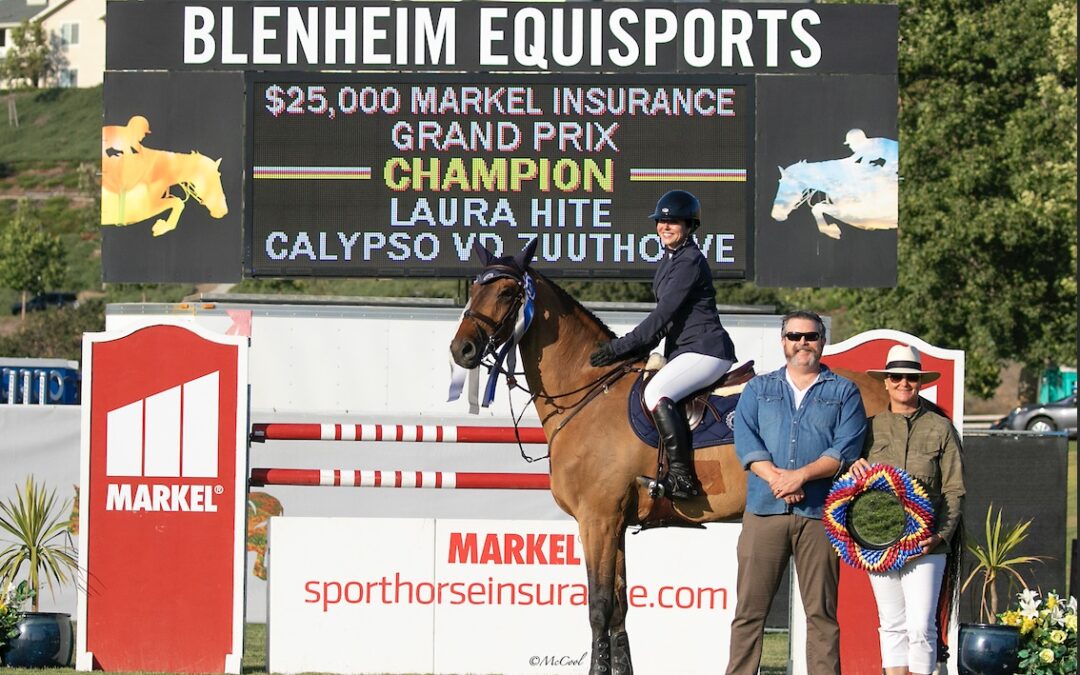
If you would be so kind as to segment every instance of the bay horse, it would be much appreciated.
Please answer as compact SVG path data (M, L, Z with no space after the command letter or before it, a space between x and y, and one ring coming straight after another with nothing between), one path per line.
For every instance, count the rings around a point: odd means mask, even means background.
M533 239L518 256L498 258L478 244L473 248L485 268L470 288L469 301L450 346L452 358L461 368L472 369L511 338L519 310L526 301L526 286L534 287L533 320L518 342L525 378L549 445L551 492L557 504L577 521L587 569L589 619L592 632L590 675L630 675L633 671L625 620L628 607L625 552L627 526L645 523L656 503L638 477L656 474L658 449L641 442L629 424L627 399L635 378L620 376L644 364L643 360L606 368L593 368L588 358L598 343L616 337L604 323L562 289L530 267L538 239ZM688 525L739 519L745 507L746 475L732 444L696 449L693 454L694 468L705 494L689 500L662 500L670 515ZM887 405L883 386L868 375L836 371L857 381L871 415Z
M177 153L141 146L142 135L131 131L132 138L124 138L119 132L104 133L112 129L129 129L130 127L104 127L103 135L101 225L127 225L140 222L167 211L168 215L155 221L152 227L153 236L160 236L176 228L189 196L205 207L213 218L222 218L229 212L219 170L220 162L197 152ZM183 192L183 197L172 194L172 186L179 186ZM120 140L112 140L111 136L121 136Z
M802 160L787 167L779 167L780 177L771 213L773 220L784 222L791 212L805 204L809 206L819 231L830 238L841 239L841 230L837 225L826 220L825 215L854 227L866 230L897 229L898 219L898 176L894 170L845 159L809 162Z

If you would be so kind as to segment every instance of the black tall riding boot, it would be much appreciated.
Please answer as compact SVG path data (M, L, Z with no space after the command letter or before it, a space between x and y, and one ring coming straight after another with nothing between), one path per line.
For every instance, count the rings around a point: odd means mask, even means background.
M665 495L673 499L685 499L699 495L699 490L692 472L691 447L691 434L685 417L669 398L661 398L653 411L653 416L663 444L666 449L669 462L669 470L663 481Z

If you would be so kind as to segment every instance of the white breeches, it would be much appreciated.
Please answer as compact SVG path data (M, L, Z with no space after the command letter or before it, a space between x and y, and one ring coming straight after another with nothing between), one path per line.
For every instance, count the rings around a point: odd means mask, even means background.
M936 616L939 594L946 562L946 554L922 555L899 570L885 573L870 573L869 577L878 609L880 627L879 632L883 668L907 667L911 673L929 674L936 668L937 635Z
M646 386L643 395L646 406L651 412L661 398L668 398L674 402L679 401L690 394L705 387L719 379L733 365L732 361L695 353L685 352L672 359L652 377Z

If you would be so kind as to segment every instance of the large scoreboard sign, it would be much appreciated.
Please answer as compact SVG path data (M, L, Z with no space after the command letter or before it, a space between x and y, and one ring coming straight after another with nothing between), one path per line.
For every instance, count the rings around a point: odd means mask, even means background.
M666 81L619 78L544 79L543 83L521 77L423 78L340 75L289 79L260 73L249 86L251 156L250 261L253 275L411 275L466 276L476 268L470 252L477 239L498 254L518 252L529 239L540 237L537 255L547 274L584 277L650 277L663 252L650 215L658 196L676 184L692 190L707 207L699 245L719 277L746 278L750 229L753 88L748 78L672 78Z
M263 0L160 0L145 2L109 0L102 166L103 273L106 281L234 281L244 277L463 277L475 271L468 255L475 240L500 253L518 251L526 240L538 238L538 266L554 277L649 279L662 252L649 216L662 193L685 188L699 197L704 211L697 241L717 278L786 286L887 286L895 284L898 216L897 9L896 5L810 5L701 2L430 2Z

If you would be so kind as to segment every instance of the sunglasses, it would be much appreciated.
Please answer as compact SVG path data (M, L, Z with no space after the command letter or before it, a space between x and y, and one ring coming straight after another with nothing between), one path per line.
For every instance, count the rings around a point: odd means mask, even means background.
M897 383L903 380L907 380L910 383L919 383L921 376L920 374L907 374L889 373L887 376L890 382Z
M820 336L820 332L788 332L783 335L786 339L792 342L798 342L804 338L809 342L815 342L819 340Z

